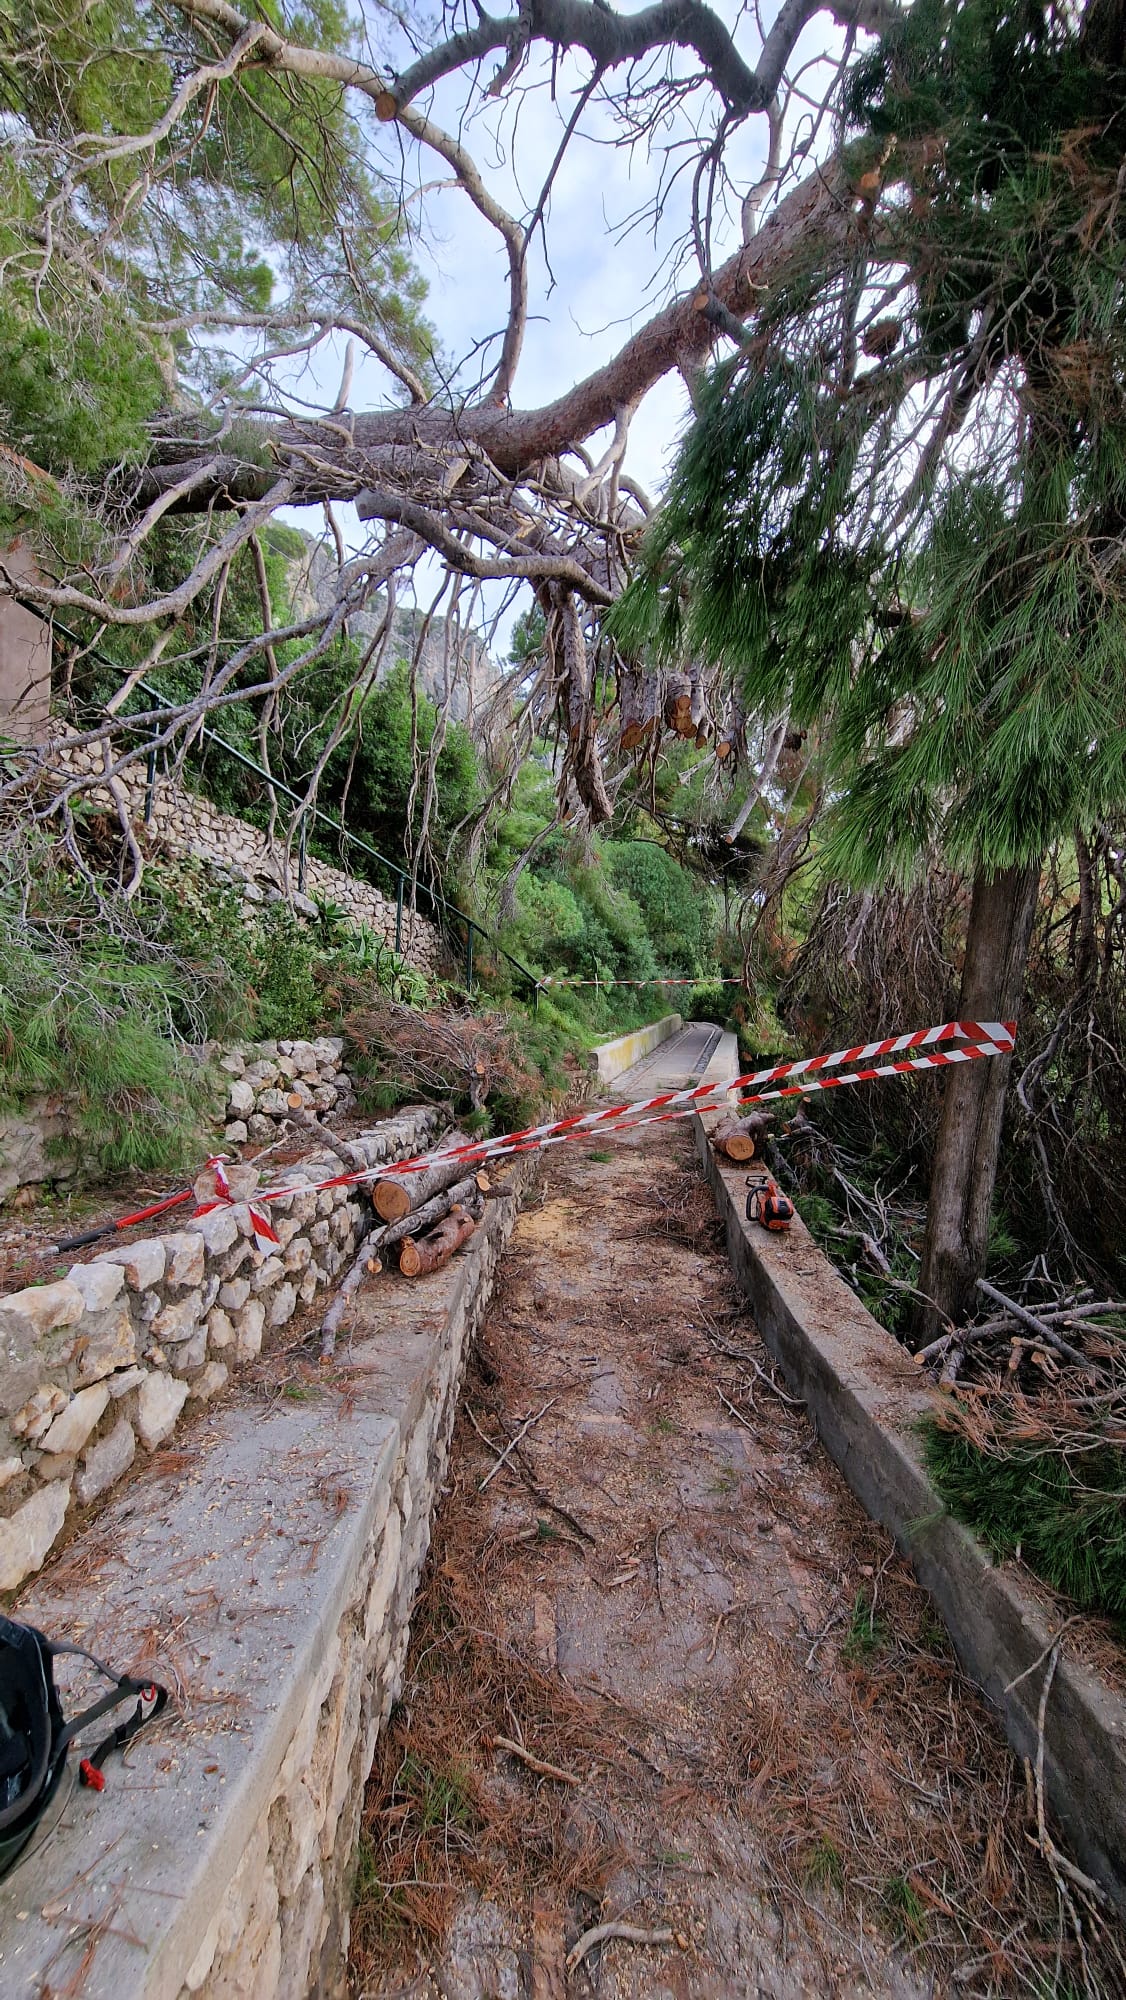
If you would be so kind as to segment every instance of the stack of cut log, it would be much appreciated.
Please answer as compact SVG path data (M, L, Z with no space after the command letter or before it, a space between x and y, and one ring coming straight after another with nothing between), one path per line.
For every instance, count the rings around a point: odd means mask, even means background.
M398 1247L398 1269L409 1278L424 1275L441 1267L473 1233L489 1179L480 1168L446 1157L451 1149L471 1143L461 1133L448 1134L440 1153L430 1157L430 1163L409 1176L390 1175L375 1182L372 1195L374 1210L385 1227L377 1227L368 1241L369 1249Z
M429 1163L410 1175L388 1175L375 1181L371 1195L378 1225L370 1232L341 1284L322 1324L322 1359L331 1359L348 1303L366 1276L380 1273L387 1251L395 1251L399 1273L413 1279L440 1269L475 1232L490 1181L480 1167L446 1157L449 1151L470 1143L461 1132L448 1133L439 1152L428 1157Z

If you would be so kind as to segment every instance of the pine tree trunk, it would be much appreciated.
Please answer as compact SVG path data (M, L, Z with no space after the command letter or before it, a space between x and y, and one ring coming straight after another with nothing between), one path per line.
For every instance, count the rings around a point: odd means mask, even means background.
M920 1307L916 1320L916 1346L920 1346L968 1314L976 1278L983 1273L1000 1144L1005 1095L1011 1058L999 1057L954 1067L947 1078L936 1142L919 1287L934 1304ZM974 881L959 1006L960 1020L1015 1021L1019 1014L1040 875L1039 863L990 873L980 868Z

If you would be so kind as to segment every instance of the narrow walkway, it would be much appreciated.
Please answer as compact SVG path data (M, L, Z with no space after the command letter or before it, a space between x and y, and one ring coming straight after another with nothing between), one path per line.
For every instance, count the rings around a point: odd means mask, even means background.
M847 1491L798 1407L786 1398L734 1286L686 1125L666 1125L551 1159L519 1223L471 1370L399 1707L380 1748L368 1795L352 1951L354 1992L371 2000L552 2000L597 1994L605 2000L785 2000L1032 1992L1032 1975L1052 1967L1055 1916L1046 1884L1029 1874L1022 1790L987 1712L961 1678L923 1592ZM711 1030L692 1026L612 1086L617 1098L690 1083L708 1059ZM586 1932L607 1923L614 1929L574 1959Z

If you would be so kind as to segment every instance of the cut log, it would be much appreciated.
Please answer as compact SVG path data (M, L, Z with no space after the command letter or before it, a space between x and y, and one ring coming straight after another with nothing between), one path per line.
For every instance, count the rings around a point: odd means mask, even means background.
M466 1178L435 1196L428 1202L381 1230L375 1230L369 1240L373 1248L383 1249L388 1248L408 1237L419 1235L444 1218L455 1205L470 1209L480 1205L477 1178L470 1173Z
M754 1136L746 1130L742 1121L731 1118L726 1120L711 1134L717 1148L733 1161L745 1162L755 1157L756 1145Z
M712 1136L715 1145L734 1161L745 1162L761 1153L764 1141L772 1124L769 1114L753 1113L742 1119L728 1114L714 1130Z
M410 1278L425 1276L441 1268L472 1235L477 1227L475 1220L462 1205L454 1205L441 1222L421 1241L409 1236L403 1240L400 1256L400 1272Z
M456 1132L447 1135L440 1152L427 1156L429 1164L410 1174L377 1179L374 1185L372 1199L376 1212L384 1222L396 1222L423 1206L436 1194L451 1186L466 1174L469 1165L463 1160L449 1160L446 1156L449 1150L472 1143L463 1134Z

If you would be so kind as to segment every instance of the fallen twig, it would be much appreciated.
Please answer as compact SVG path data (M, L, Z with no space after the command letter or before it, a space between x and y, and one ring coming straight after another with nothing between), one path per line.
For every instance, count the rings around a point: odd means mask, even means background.
M641 1945L665 1945L678 1942L672 1929L645 1930L632 1925L611 1921L592 1927L580 1937L568 1955L566 1963L568 1972L573 1972L587 1955L598 1945L613 1938Z
M573 1787L579 1787L582 1781L576 1776L545 1760L538 1757L514 1740L505 1736L494 1735L489 1740L493 1748L506 1751L540 1775L546 1776Z
M1089 1367L1088 1357L1067 1342L1047 1323L1008 1297L986 1280L979 1277L976 1282L977 1288L995 1304L1000 1305L1016 1319L1027 1326L1054 1350L1083 1368Z
M494 1465L479 1483L479 1491L483 1491L499 1471L527 1433L554 1405L558 1399L552 1398L542 1406L540 1410L525 1420L497 1458Z

